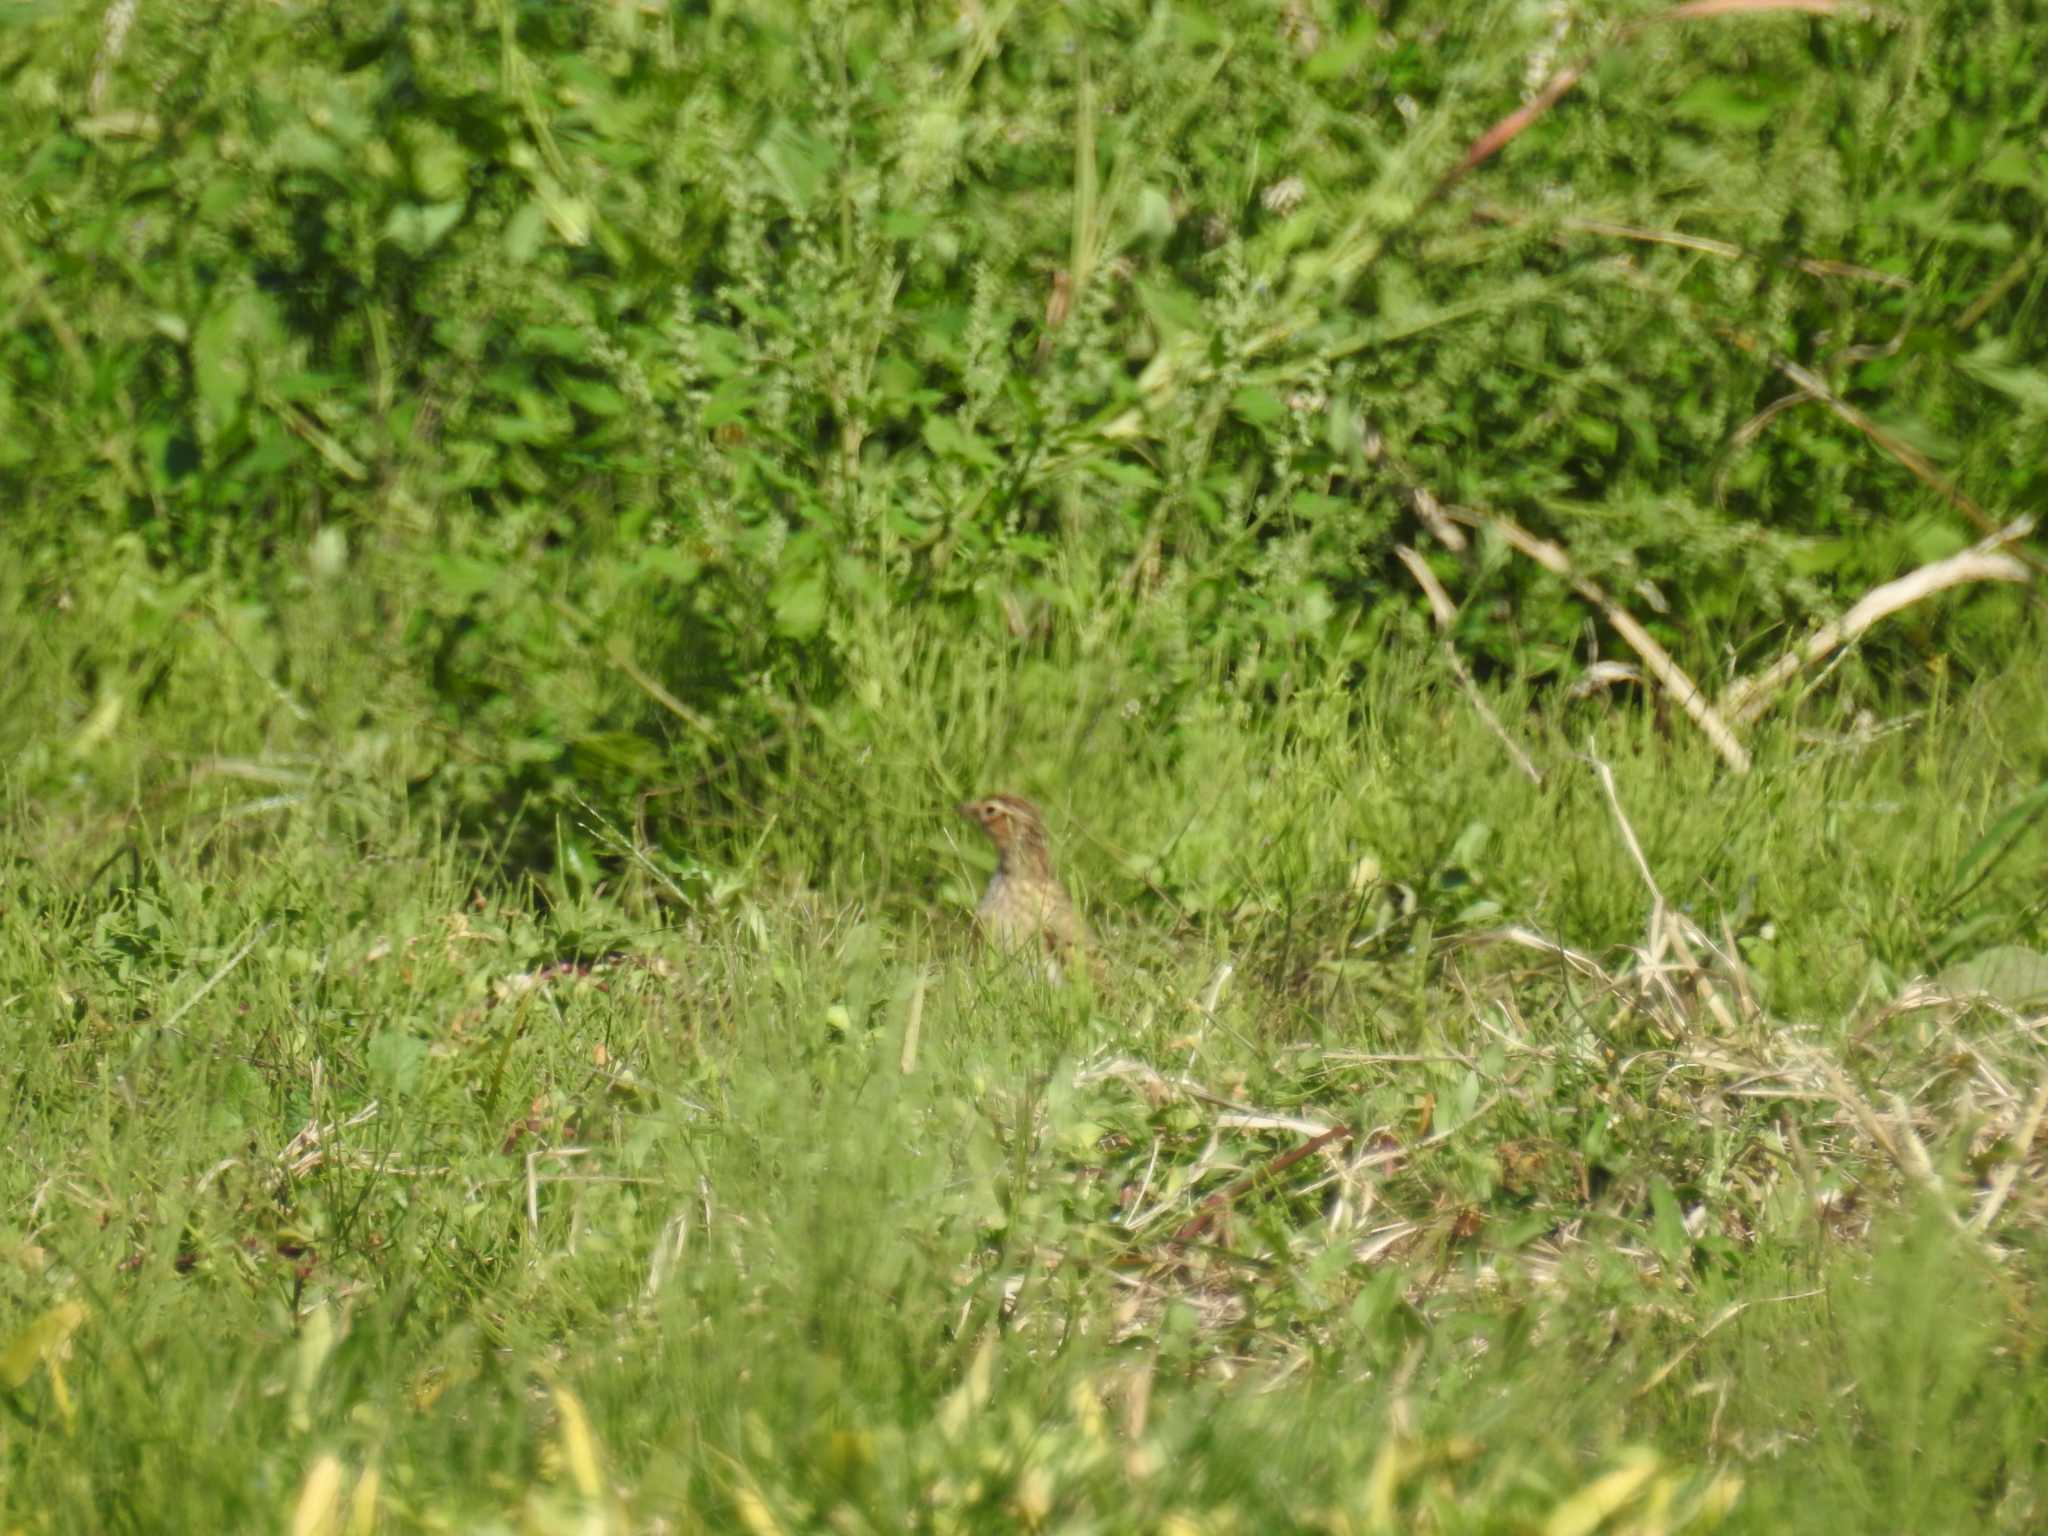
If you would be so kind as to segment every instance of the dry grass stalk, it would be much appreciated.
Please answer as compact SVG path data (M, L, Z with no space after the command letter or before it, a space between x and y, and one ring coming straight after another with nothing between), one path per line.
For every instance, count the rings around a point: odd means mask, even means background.
M1420 485L1409 485L1410 505L1418 520L1431 535L1449 551L1462 554L1466 550L1468 542L1463 532L1428 488Z
M1351 1139L1354 1133L1349 1126L1337 1126L1298 1144L1275 1156L1203 1200L1196 1214L1174 1233L1174 1242L1189 1242L1203 1234L1224 1214L1237 1198L1262 1182L1273 1178L1294 1164L1335 1143Z
M1602 220L1568 216L1557 219L1555 227L1568 231L1692 251L1731 260L1767 259L1732 242L1678 231L1652 229ZM1810 276L1839 277L1899 289L1911 289L1909 278L1852 263L1820 258L1793 257L1783 263ZM1529 221L1526 216L1504 208L1490 207L1478 211L1482 219L1518 226ZM1808 398L1802 394L1794 399Z
M1423 590L1439 633L1442 653L1459 687L1490 732L1499 740L1519 770L1534 784L1541 786L1543 776L1528 755L1513 739L1481 693L1456 650L1449 633L1457 611L1447 593L1421 556L1408 545L1396 546L1395 553Z
M2031 534L2036 524L2031 516L2020 517L1965 551L1930 563L1871 590L1841 617L1786 652L1760 673L1732 684L1723 692L1719 707L1735 723L1747 725L1764 714L1775 691L1803 669L1854 640L1883 619L1948 587L1978 581L2027 582L2032 578L2025 564L2002 550Z
M915 976L908 1005L905 1029L899 1056L899 1070L901 1075L910 1076L916 1071L921 1035L921 1026L929 975L921 967Z
M1706 19L1724 15L1782 10L1817 15L1835 15L1843 9L1838 0L1688 0L1660 16L1649 18L1650 22Z
M1899 1171L1931 1197L1958 1231L1963 1230L1949 1191L1935 1171L1925 1148L1911 1126L1910 1115L1903 1103L1894 1098L1894 1126L1887 1126L1841 1066L1829 1057L1815 1053L1813 1060L1839 1106L1844 1109L1869 1141L1880 1149Z
M1441 178L1430 194L1429 201L1440 199L1467 174L1531 126L1577 84L1591 64L1591 60L1582 60L1558 70L1531 100L1498 121L1475 141L1457 164Z
M1983 1204L1967 1224L1970 1230L1980 1234L1986 1232L2007 1201L2022 1171L2048 1112L2048 1073L2043 1074L2015 1138L2014 1155L1998 1170Z
M1531 533L1504 515L1488 512L1483 519L1507 544L1564 580L1581 596L1598 607L1612 628L1634 649L1650 673L1705 735L1726 762L1739 774L1749 771L1750 756L1698 685L1634 617L1612 600L1600 585L1578 571L1562 548Z

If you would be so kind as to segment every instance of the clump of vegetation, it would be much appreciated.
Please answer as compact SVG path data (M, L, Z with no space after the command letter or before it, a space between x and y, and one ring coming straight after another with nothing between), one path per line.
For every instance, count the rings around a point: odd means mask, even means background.
M2043 484L2044 19L2029 5L1857 13L1828 1L1716 0L1605 17L1568 4L854 7L250 7L0 7L0 606L0 781L7 803L0 973L24 1043L5 1087L14 1223L0 1231L0 1454L17 1523L669 1529L1636 1529L2039 1526L2043 856L2047 732L2032 522ZM1000 790L1038 802L1100 962L1059 982L966 942L987 858L951 804Z

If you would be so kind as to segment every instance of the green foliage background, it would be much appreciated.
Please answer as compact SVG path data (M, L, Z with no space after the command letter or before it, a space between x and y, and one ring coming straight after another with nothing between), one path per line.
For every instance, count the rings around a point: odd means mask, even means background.
M1882 582L2038 508L2048 479L2048 13L2037 3L1607 9L1564 3L445 4L0 1L0 1000L20 1040L0 1090L0 1522L11 1528L1150 1530L2040 1529L2047 1204L2038 1194L2048 698L2031 587L1971 587L1910 608L1777 702L1732 775L1666 700L1572 689L1589 661L1632 656L1581 599L1486 528L1493 513L1558 542L1714 692ZM1105 944L1102 976L1058 992L967 955L965 913L985 869L946 806L996 787L1038 796ZM1458 605L1451 638L1543 782L1521 778L1448 671L1402 550L1419 550ZM1576 63L1584 76L1491 158L1453 174L1484 133ZM1677 912L1718 951L1688 970L1653 930ZM1814 371L1875 430L1794 393L1779 360ZM1200 1244L1173 1235L1203 1200L1236 1189ZM1878 435L1920 454L1978 513L1911 473ZM1908 984L1935 972L1989 1000L1930 1002ZM1318 1125L1356 1139L1273 1172Z
M1346 683L1425 632L1420 600L1389 550L1422 537L1408 505L1415 486L1555 535L1712 684L1763 660L1810 617L1975 535L1962 517L1849 426L1811 402L1737 432L1785 392L1769 352L1808 363L2001 519L2038 501L2048 395L2039 255L2048 178L2038 12L2009 4L1838 16L1769 13L1642 25L1534 3L1428 8L1041 6L234 6L179 2L82 15L67 5L10 4L0 22L8 332L0 344L0 478L9 566L88 686L8 713L58 735L99 703L241 731L242 712L174 705L178 613L200 601L263 675L315 666L289 639L310 608L376 681L380 717L417 723L390 766L480 836L576 787L610 801L646 789L656 842L727 861L747 839L706 833L801 769L816 796L811 859L883 858L910 823L831 810L878 799L909 814L1019 762L1051 781L1104 753L1170 773L1189 713ZM1613 645L1561 585L1485 540L1470 557L1432 556L1463 606L1457 638L1488 671L1540 682ZM1946 605L1876 642L1886 675L1937 649L1974 661L2014 622L2016 597L1997 592ZM1432 198L1461 152L1551 70L1584 57L1591 73L1498 158ZM1587 220L1734 243L1738 258L1587 232ZM1800 270L1802 256L1896 274L1904 287ZM544 816L513 840L523 863L551 862ZM1046 326L1056 281L1071 313Z

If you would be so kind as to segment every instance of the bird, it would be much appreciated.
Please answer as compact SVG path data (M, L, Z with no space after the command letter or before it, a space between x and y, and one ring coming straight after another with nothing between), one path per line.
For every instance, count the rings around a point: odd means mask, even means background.
M1053 868L1043 815L1031 801L1005 792L957 805L956 813L980 827L995 848L999 860L976 909L976 922L983 936L998 948L1015 954L1036 950L1044 955L1047 979L1057 984L1062 977L1062 964L1087 955L1087 927Z

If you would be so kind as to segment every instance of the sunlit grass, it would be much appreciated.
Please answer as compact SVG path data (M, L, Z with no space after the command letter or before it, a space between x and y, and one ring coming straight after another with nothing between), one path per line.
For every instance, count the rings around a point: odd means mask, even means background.
M1762 740L1755 775L1732 781L1690 737L1510 710L1546 777L1527 785L1453 689L1389 680L1370 729L1342 727L1323 698L1199 738L1201 759L1269 769L1146 781L1130 752L1040 784L1103 939L1104 978L1058 990L970 957L964 927L980 852L931 825L878 886L852 871L809 889L770 827L753 878L703 885L685 907L651 879L541 894L451 851L333 742L303 799L251 811L246 777L199 774L121 832L9 794L11 838L32 853L0 916L12 1014L37 1045L10 1073L10 1506L70 1523L112 1506L131 1524L246 1524L329 1499L399 1528L491 1519L895 1529L1108 1519L1121 1528L1539 1524L1608 1505L1645 1527L1854 1523L1879 1506L2026 1526L2038 1457L2028 1301L2044 1210L2014 1158L2043 1067L2034 1035L1999 1005L1884 1006L1939 948L1936 917L1992 940L2032 843L1955 907L1956 862L2018 789L2007 765L2039 751L2038 680L1987 681L1892 734L1789 727ZM1618 799L1693 952L1664 943L1585 746L1614 768ZM1146 881L1198 891L1207 868L1251 901L1176 911ZM1950 1448L1938 1480L1903 1470L1934 1443Z

